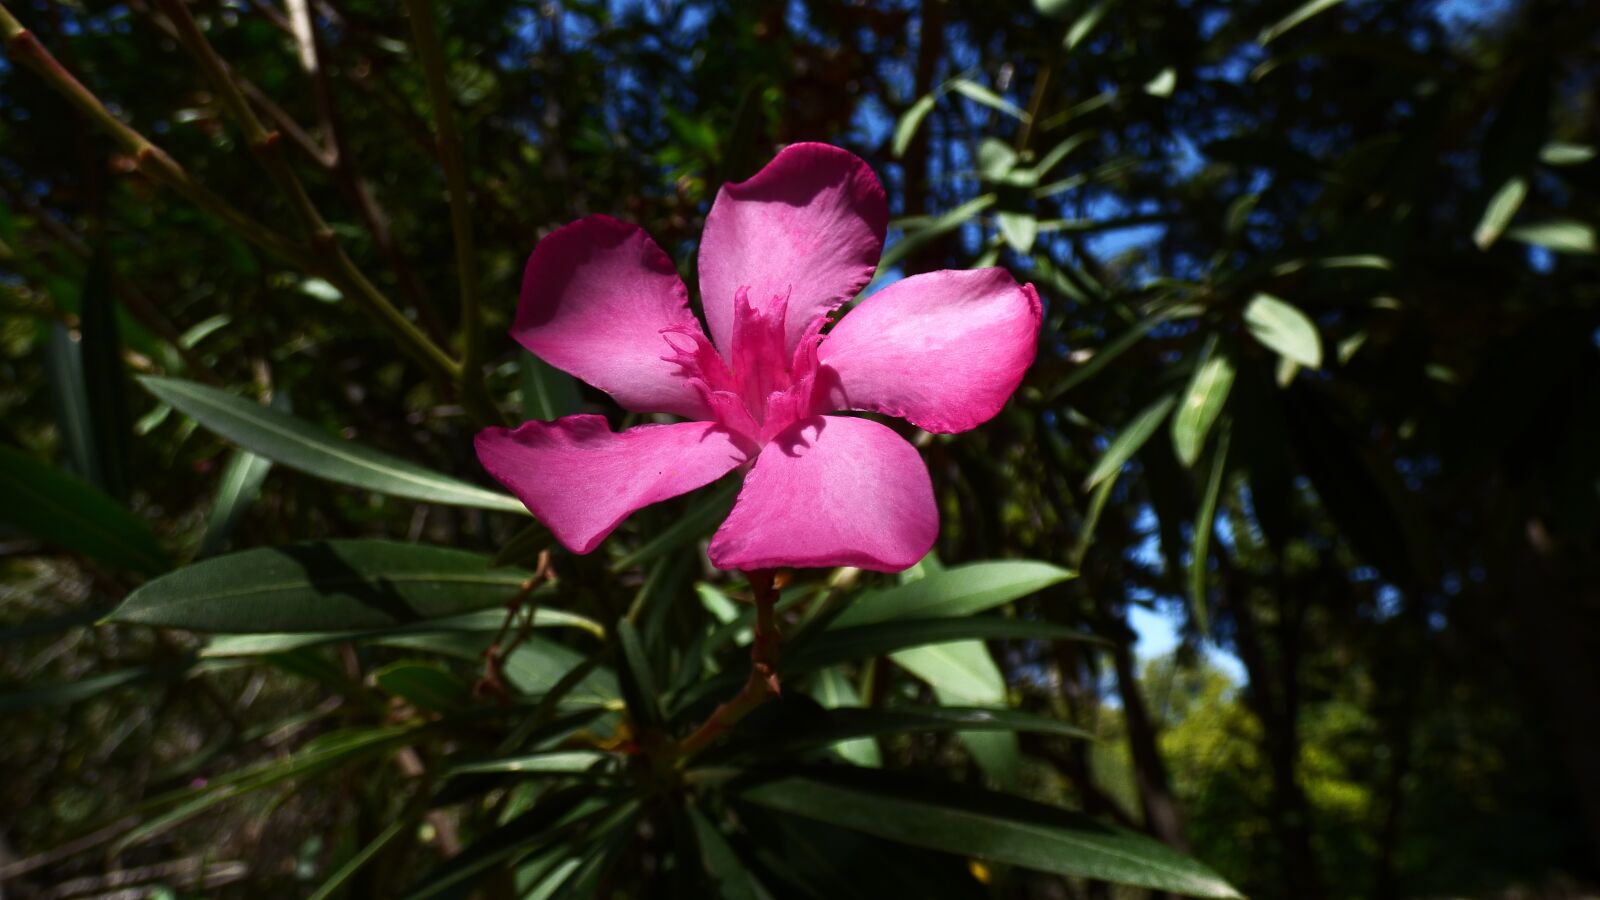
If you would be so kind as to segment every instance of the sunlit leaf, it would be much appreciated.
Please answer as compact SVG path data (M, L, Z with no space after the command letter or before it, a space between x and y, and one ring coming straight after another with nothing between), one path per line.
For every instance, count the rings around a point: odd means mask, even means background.
M948 87L982 105L1024 121L1028 119L1027 113L1019 107L999 95L990 89L969 79L957 77L948 82Z
M1595 228L1589 224L1573 220L1550 220L1517 227L1509 230L1507 236L1519 241L1558 252L1578 254L1593 254L1600 250L1600 245L1597 241Z
M1291 304L1269 294L1257 293L1244 310L1244 321L1251 334L1261 343L1284 357L1310 369L1320 368L1322 360L1322 348L1319 334L1315 325L1305 314Z
M1316 15L1339 5L1344 0L1310 0L1262 31L1257 39L1260 44L1264 45L1272 41Z
M784 776L746 786L739 794L743 802L860 831L886 839L987 861L1201 897L1231 898L1241 896L1209 869L1152 839L1074 813L1007 795L892 776L873 769Z
M1474 243L1481 249L1486 250L1495 243L1522 204L1527 192L1526 179L1519 177L1510 178L1498 189L1489 202L1474 232Z
M1150 438L1169 414L1178 400L1175 394L1166 394L1143 409L1117 434L1085 480L1085 487L1092 487L1120 472L1122 468Z
M945 569L901 586L865 594L855 599L833 622L834 627L858 626L893 620L967 616L1017 600L1073 577L1070 571L1042 562L1018 560L983 562Z
M152 581L130 594L108 618L114 621L214 632L249 633L330 631L387 626L439 618L504 604L515 595L529 573L511 569L493 569L484 557L452 549L369 540L347 540L254 549L199 562Z
M337 437L301 419L216 388L172 378L145 377L140 380L149 391L209 429L244 448L286 466L320 478L386 494L442 504L508 511L525 512L524 506L514 498L470 484Z
M1183 393L1172 422L1172 434L1174 450L1180 462L1187 467L1192 467L1197 460L1212 425L1220 414L1235 376L1235 369L1231 359L1217 348L1217 343L1214 336L1206 345L1196 362L1190 380Z
M903 157L914 138L923 121L935 107L937 102L937 94L928 94L917 99L901 116L896 125L893 138L892 149L893 156L897 159Z

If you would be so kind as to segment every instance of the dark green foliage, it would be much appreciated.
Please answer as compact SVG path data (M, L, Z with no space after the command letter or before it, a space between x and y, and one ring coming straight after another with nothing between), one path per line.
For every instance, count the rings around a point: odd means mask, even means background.
M1583 895L1600 882L1600 238L1596 8L1579 0L1465 2L974 0L433 3L444 68L425 77L408 17L420 2L66 4L22 1L0 73L0 634L0 892L22 898L130 890L227 897L1121 897L1163 892L1298 899ZM706 567L702 544L732 505L740 476L634 515L590 557L568 555L477 467L471 436L486 423L599 412L621 427L644 422L507 339L527 253L550 228L594 212L646 226L695 288L695 244L714 193L799 139L847 145L883 179L895 215L879 278L998 264L1036 285L1047 307L1038 358L1008 409L971 434L918 436L944 516L936 553L899 578L852 571L795 573L778 604L783 692L698 755L674 749L745 682L754 612L744 580ZM73 106L38 68L37 45L183 169L181 180ZM275 136L258 146L180 28L185 9L232 73L248 112ZM1153 611L1176 627L1176 648L1152 662L1131 646ZM451 203L469 209L473 242L460 260ZM438 150L455 122L465 169ZM303 7L317 40L296 42Z

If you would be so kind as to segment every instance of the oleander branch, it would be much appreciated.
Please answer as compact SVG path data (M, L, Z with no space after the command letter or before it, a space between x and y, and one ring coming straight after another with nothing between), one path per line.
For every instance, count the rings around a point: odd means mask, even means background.
M481 312L475 257L470 187L466 172L460 135L457 126L433 13L432 0L405 0L418 58L422 68L433 113L438 157L444 172L449 198L461 305L462 397L469 405L492 406L484 395L482 364L483 353Z

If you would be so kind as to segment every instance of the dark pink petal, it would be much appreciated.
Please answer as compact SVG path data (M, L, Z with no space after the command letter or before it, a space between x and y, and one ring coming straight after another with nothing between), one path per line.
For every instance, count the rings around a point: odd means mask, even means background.
M828 407L867 410L901 417L928 431L948 433L970 429L998 414L1034 359L1042 312L1038 295L1031 285L1018 285L1005 269L991 268L967 271L942 271L909 277L865 299L840 320L820 345L819 392L825 392Z
M824 144L804 143L788 146L750 180L721 187L707 219L699 255L700 290L708 327L718 348L731 355L735 299L740 288L748 288L753 302L764 306L775 297L788 297L785 325L786 348L792 348L811 321L854 296L871 279L882 250L889 213L883 189L867 163L845 150Z
M701 333L698 324L688 309L685 288L668 256L639 227L596 214L562 227L541 240L527 262L519 308L510 335L541 359L611 394L626 409L643 412L667 412L700 420L710 416L699 390L666 357L674 354L662 331Z
M712 423L699 422L641 426L614 434L602 416L579 415L548 422L529 421L514 430L492 427L479 432L474 443L482 466L517 496L566 548L578 553L589 553L634 510L685 493L715 480L749 459L728 431Z
M886 426L864 419L836 416L817 416L798 422L763 448L739 495L732 513L715 535L710 546L710 559L718 568L748 570L781 567L826 567L846 565L881 571L900 571L914 564L931 549L938 532L938 514L928 472L915 448Z

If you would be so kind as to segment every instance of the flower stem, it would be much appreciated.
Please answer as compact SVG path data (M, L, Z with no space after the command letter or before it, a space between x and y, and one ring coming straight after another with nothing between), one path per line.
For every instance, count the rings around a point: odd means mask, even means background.
M751 671L746 683L737 695L717 708L700 727L678 744L678 754L682 760L687 761L709 746L755 709L782 692L777 672L779 638L775 618L775 608L780 596L774 585L774 573L770 570L756 570L745 573L753 592L757 615L751 650Z

